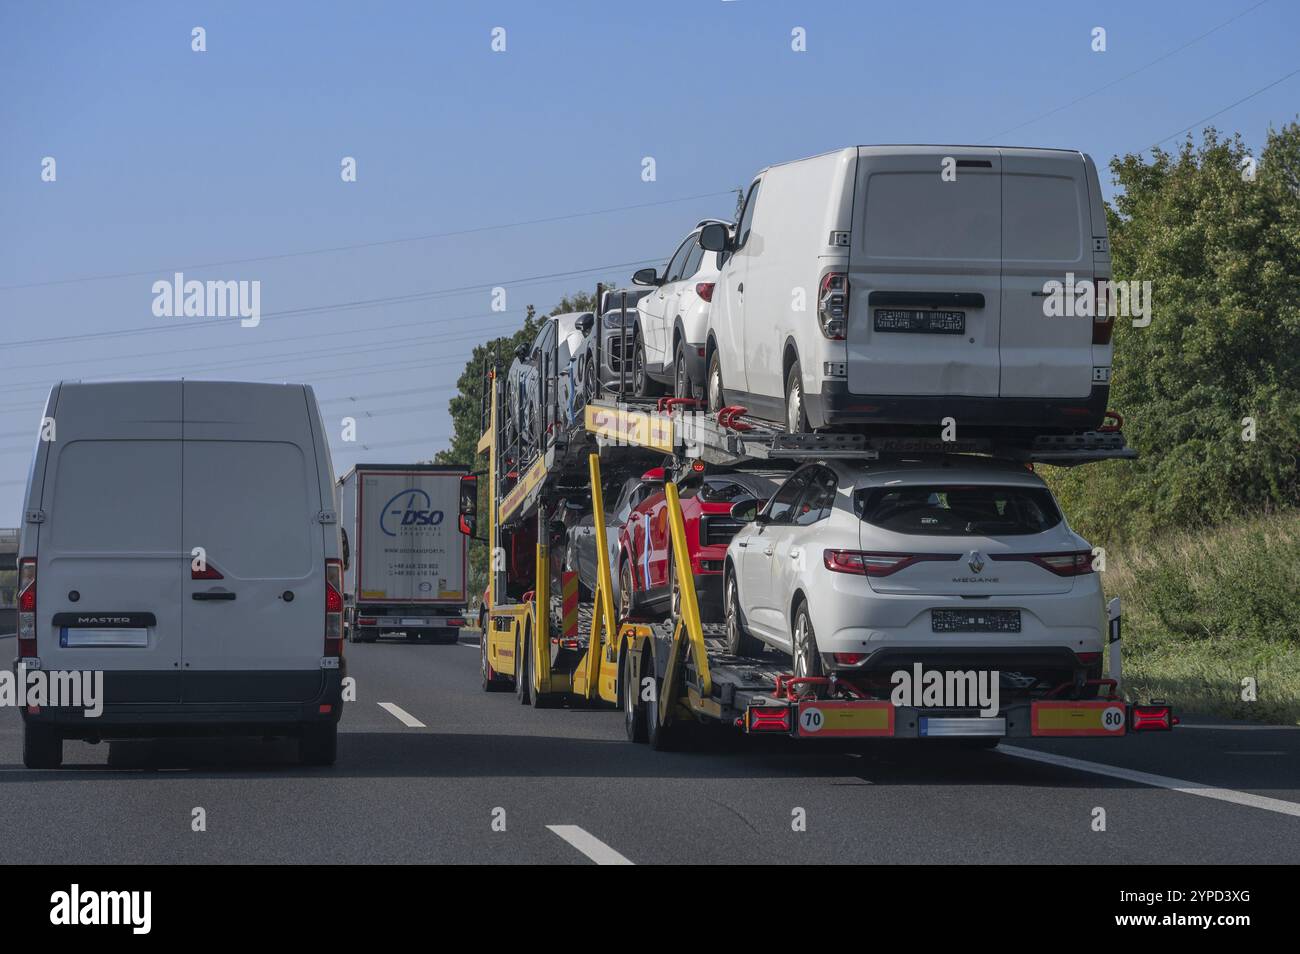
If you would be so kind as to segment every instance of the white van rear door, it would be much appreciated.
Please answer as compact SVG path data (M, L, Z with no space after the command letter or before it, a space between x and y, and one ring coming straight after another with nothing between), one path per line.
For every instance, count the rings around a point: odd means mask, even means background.
M181 385L176 382L132 382L90 385L62 384L54 411L56 439L49 445L40 506L44 513L37 550L37 651L46 670L105 670L105 694L109 702L179 702L182 647L181 456Z
M859 154L851 245L847 375L850 392L863 395L952 395L991 397L997 395L1001 294L1001 156L996 148L910 147L861 147Z
M1069 275L1080 290L1093 280L1091 224L1085 162L1081 154L1046 150L1005 150L1002 161L1002 238L1003 256L1000 354L1001 374L999 394L1004 397L1088 397L1092 386L1092 316L1046 315L1044 285L1051 280L1065 285Z
M323 503L306 393L302 387L204 382L185 382L183 537L187 552L202 546L207 563L221 579L193 579L186 573L184 668L186 702L228 701L235 683L203 674L240 673L242 701L288 701L312 697L317 688L324 635L324 558L322 510L333 510L332 500Z

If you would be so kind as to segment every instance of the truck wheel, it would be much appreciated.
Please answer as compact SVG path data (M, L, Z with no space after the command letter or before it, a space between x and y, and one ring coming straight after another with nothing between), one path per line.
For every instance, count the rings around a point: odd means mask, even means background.
M736 656L757 656L763 651L763 643L748 632L744 625L739 603L738 586L733 572L728 571L724 584L724 597L726 636L726 644L728 652Z
M635 608L635 590L630 561L626 560L620 561L619 572L619 598L618 613L620 622L625 621L631 617Z
M788 433L795 434L805 433L809 431L803 396L803 386L799 361L796 359L790 369L786 382L786 424Z
M504 691L508 686L508 681L493 669L488 660L488 646L487 635L484 631L480 636L481 650L481 669L482 689L486 692L497 692Z
M635 743L645 743L647 739L647 722L646 707L641 701L641 687L633 677L633 654L629 651L624 656L622 682L624 698L623 702L626 735L629 741Z
M531 654L528 648L530 640L516 640L515 659L516 663L515 686L516 697L520 705L530 705L531 686L530 669Z
M687 748L691 733L695 726L672 723L665 725L660 724L660 706L665 704L662 698L662 680L658 678L655 667L653 652L648 650L643 656L641 671L643 681L647 676L654 681L651 698L643 707L648 743L654 751L677 751Z
M305 727L299 740L299 751L300 759L304 764L321 766L335 764L337 752L337 723L332 723L327 725L312 725Z
M63 739L58 730L48 726L33 725L29 723L24 723L23 732L23 764L30 769L55 769L61 767L63 752Z

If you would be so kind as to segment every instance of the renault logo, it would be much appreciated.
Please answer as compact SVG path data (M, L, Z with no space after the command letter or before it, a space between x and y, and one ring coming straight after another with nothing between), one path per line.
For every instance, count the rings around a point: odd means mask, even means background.
M977 574L981 572L985 564L983 559L978 550L972 550L969 554L968 565L971 571Z

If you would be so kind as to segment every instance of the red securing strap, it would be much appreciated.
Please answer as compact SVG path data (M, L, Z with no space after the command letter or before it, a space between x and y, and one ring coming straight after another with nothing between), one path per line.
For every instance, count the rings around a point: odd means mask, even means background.
M725 428L743 432L753 430L753 426L737 419L748 414L748 408L740 405L732 405L720 409L717 414L718 423Z
M1104 420L1114 420L1113 424L1104 424L1098 428L1098 432L1107 433L1120 431L1122 429L1124 422L1122 415L1118 412L1111 410L1104 411Z

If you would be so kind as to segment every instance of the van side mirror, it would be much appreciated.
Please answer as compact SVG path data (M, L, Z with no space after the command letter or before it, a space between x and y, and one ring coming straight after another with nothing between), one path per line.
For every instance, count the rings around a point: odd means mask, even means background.
M594 314L586 313L579 318L576 324L577 328L583 336L588 335L594 326L595 320Z
M476 531L477 517L477 504L478 492L476 475L465 475L460 478L459 493L459 516L458 523L459 531L466 536L473 537Z
M659 277L655 268L651 267L646 267L636 271L632 277L632 283L637 285L648 286L659 286L664 283Z
M745 523L755 522L758 515L758 500L752 497L746 497L734 503L730 509L730 515L735 519Z
M707 251L718 252L730 251L730 243L727 228L719 223L711 223L704 226L700 232L697 240L699 245Z

